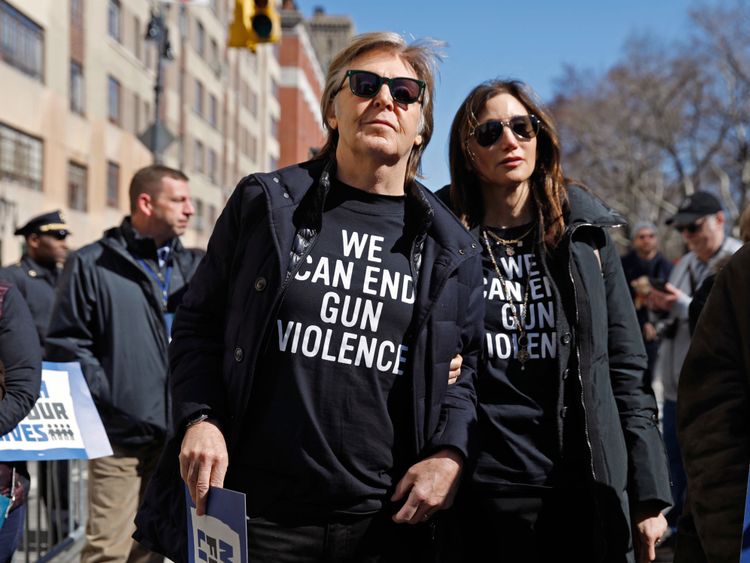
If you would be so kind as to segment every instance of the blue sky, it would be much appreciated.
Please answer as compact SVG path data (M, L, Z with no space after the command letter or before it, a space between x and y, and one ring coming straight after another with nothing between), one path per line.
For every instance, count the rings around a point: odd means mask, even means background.
M432 37L446 41L445 60L441 66L436 98L435 132L423 158L424 182L433 190L449 182L447 159L447 139L452 118L458 106L472 87L484 80L495 77L511 77L526 81L547 102L551 97L565 65L596 71L604 71L620 58L625 40L634 34L646 34L669 41L689 36L688 10L698 4L692 0L515 0L466 0L453 2L417 0L297 0L298 9L309 18L315 6L322 5L328 14L348 14L353 18L357 32L385 30L398 32L407 37Z

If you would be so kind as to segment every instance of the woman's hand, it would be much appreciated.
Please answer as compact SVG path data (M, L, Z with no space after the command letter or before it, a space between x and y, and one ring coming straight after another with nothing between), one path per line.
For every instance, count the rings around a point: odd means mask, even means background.
M454 384L459 379L462 363L462 358L461 354L458 354L452 358L449 368L448 383L450 385Z
M638 563L647 563L654 560L656 556L655 550L656 544L661 537L666 533L668 525L666 519L662 513L655 516L645 516L636 521L635 524L637 530L636 547L636 551L638 559Z

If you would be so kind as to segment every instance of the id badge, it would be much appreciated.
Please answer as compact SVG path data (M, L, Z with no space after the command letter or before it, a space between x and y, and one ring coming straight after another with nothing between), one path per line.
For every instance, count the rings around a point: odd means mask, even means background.
M167 334L168 342L171 343L172 337L172 326L174 318L174 313L165 312L163 314L164 318L164 322Z

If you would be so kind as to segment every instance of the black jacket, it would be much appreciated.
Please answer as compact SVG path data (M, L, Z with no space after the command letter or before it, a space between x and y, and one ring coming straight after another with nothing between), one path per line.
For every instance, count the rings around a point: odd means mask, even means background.
M38 397L41 379L41 356L33 321L27 305L16 287L6 282L0 282L0 359L4 369L5 393L0 402L0 436L11 430L28 414Z
M243 431L237 421L243 420L252 390L254 371L288 280L313 243L319 229L332 166L320 161L311 161L272 173L250 176L242 181L230 199L211 237L207 257L197 272L175 322L174 339L170 352L176 421L184 422L200 411L207 411L222 420L228 445L230 464L225 485L243 477L233 474L231 461ZM425 187L417 186L407 194L407 227L414 231L411 261L417 292L412 323L408 333L410 356L406 371L411 381L412 408L408 414L413 432L409 437L411 464L439 449L450 446L466 454L469 430L476 417L474 386L476 362L481 344L484 311L479 246L449 211ZM181 434L169 442L136 520L138 541L178 562L184 560L185 515L183 490L177 464ZM446 384L449 361L458 351L464 356L461 379L451 387Z
M658 426L657 406L651 388L644 383L643 376L647 363L641 335L618 253L606 229L622 224L622 220L591 194L573 185L568 190L565 237L549 258L562 266L567 275L557 275L554 280L563 300L564 315L558 315L558 322L566 323L569 328L558 326L559 382L574 376L575 393L560 394L558 416L564 418L570 406L583 407L583 425L581 430L590 462L590 472L597 511L597 523L601 528L607 563L633 561L630 516L647 507L651 510L665 508L671 504L670 484L665 450Z
M137 258L156 260L156 250L153 239L139 237L126 217L121 226L106 231L103 238L79 250L68 258L59 286L59 295L51 320L46 344L47 358L51 361L79 361L111 442L120 445L140 445L164 437L170 424L170 408L167 389L167 336L159 289L144 268L137 262ZM170 255L172 270L167 311L174 313L199 260L175 238Z
M41 349L43 354L46 335L56 296L55 288L59 276L60 268L50 269L39 264L29 256L25 254L18 263L0 269L0 279L5 279L14 284L23 296L29 308L37 330Z

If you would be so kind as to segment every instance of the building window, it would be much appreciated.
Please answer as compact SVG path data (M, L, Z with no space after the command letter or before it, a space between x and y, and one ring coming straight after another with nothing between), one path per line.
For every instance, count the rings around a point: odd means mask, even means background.
M143 55L143 45L144 39L141 34L142 32L139 19L136 15L133 20L133 49L135 57L141 62Z
M249 145L247 153L252 161L257 162L258 158L257 149L257 139L253 134L248 135L249 141Z
M212 182L216 183L217 168L217 153L213 149L209 148L207 152L208 159L207 168L207 173L210 178Z
M216 39L210 39L210 43L209 64L216 66L220 65L218 45Z
M204 228L204 205L202 200L195 198L194 203L195 213L193 219L193 223L194 227L197 232L203 232Z
M198 172L202 173L204 169L204 146L202 142L196 139L194 147L194 169Z
M119 185L120 169L119 165L111 161L107 161L107 191L106 202L108 206L116 208L119 206Z
M85 166L69 161L68 172L68 207L75 210L86 211L87 207L87 169Z
M212 204L208 204L207 209L206 224L209 230L213 230L213 228L216 222L217 216L216 217L217 210L216 206Z
M44 72L44 34L42 28L3 0L0 0L0 59L35 79L42 81Z
M249 110L253 116L257 117L258 113L258 98L257 94L253 91L249 89Z
M203 58L205 54L205 31L204 27L202 23L198 21L196 26L195 49L198 54Z
M71 60L70 63L70 110L79 114L84 114L84 93L83 70L81 64Z
M218 119L218 104L217 99L213 94L209 95L208 121L211 126L216 127Z
M120 116L121 98L120 100L121 89L119 81L111 76L108 76L108 117L111 122L118 125L120 124Z
M203 85L197 78L195 81L195 88L194 101L193 108L196 113L202 116L203 114Z
M43 141L0 123L0 178L17 183L34 190L42 191L43 159Z
M133 108L134 106L133 127L133 132L135 135L139 135L141 130L141 101L138 93L134 93Z
M108 0L108 32L110 36L119 42L121 41L121 8L119 0Z
M78 28L83 28L83 0L71 0L70 5L70 11L71 25Z

